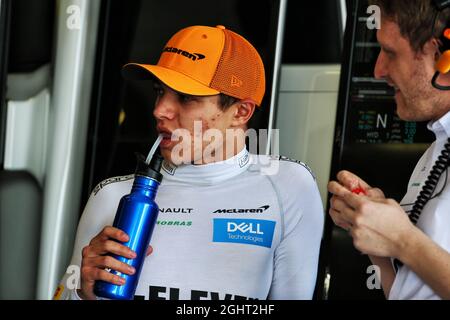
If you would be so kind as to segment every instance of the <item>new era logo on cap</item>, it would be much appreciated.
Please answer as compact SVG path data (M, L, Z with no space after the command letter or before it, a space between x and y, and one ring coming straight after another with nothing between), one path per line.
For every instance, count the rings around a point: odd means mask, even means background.
M231 87L242 87L243 85L243 81L241 80L237 77L233 75L232 74L231 81Z

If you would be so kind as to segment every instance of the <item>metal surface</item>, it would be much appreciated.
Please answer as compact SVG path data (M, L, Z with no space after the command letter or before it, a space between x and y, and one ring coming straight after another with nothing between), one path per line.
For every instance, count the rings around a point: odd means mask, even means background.
M38 279L38 299L50 299L62 275L72 253L76 226L78 221L80 205L80 198L84 160L93 74L100 7L100 1L78 0L58 0L57 5L57 42L56 51L53 96L50 114L50 137L47 167L48 168L44 193L44 202L43 221Z

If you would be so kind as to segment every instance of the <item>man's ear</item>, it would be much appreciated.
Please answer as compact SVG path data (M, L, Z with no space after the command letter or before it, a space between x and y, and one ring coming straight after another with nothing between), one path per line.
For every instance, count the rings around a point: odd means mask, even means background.
M254 101L247 99L243 99L245 100L241 100L235 104L235 108L233 118L232 125L236 127L244 125L246 125L252 117L255 111L256 105Z
M438 61L441 54L439 49L440 45L440 43L439 39L435 38L432 39L427 41L424 45L422 49L417 52L418 55L422 54L427 56L430 58L428 59L433 59L435 64Z

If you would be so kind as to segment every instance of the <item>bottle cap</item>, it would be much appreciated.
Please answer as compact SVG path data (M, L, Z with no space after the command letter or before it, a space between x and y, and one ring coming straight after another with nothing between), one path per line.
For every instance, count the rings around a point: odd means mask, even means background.
M145 176L153 179L161 183L163 178L163 176L160 172L164 158L160 154L157 150L154 155L150 163L151 164L147 164L143 155L139 153L135 153L137 160L137 164L135 172L136 176L137 175Z

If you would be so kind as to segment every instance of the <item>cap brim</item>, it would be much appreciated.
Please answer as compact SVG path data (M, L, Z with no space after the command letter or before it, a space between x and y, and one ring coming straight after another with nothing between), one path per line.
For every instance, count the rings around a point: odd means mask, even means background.
M148 65L131 63L126 65L122 69L122 74L125 79L136 80L147 80L152 79L152 75L169 87L174 90L185 94L201 96L211 96L220 94L219 91L212 89L201 83L181 73L167 68L155 65Z

